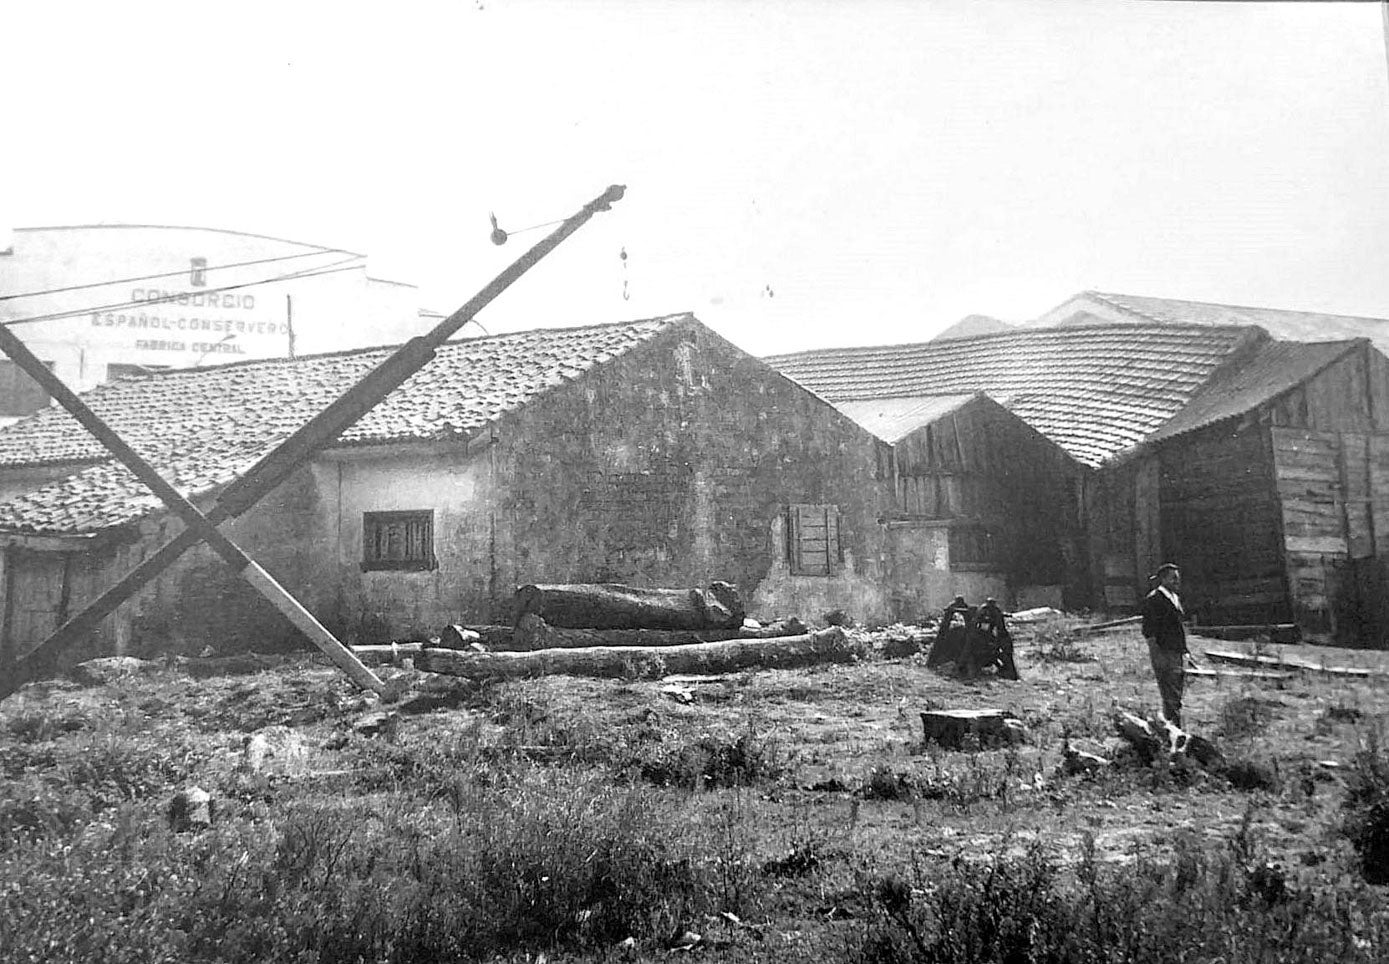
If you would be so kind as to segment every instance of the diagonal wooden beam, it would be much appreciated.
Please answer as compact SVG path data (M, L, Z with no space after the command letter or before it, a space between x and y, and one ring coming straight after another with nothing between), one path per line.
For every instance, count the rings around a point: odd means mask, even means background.
M33 378L169 508L176 513L190 531L206 542L230 566L287 617L360 687L386 696L386 685L265 570L224 534L97 415L6 326L0 325L0 349Z
M429 332L406 343L342 395L248 470L223 491L203 520L213 527L246 511L317 450L336 437L432 359L438 347L547 254L600 211L606 211L626 194L623 186L614 184L506 268L474 297ZM102 620L204 537L202 528L189 526L72 617L0 679L0 700L25 683L51 675L70 646L94 632Z

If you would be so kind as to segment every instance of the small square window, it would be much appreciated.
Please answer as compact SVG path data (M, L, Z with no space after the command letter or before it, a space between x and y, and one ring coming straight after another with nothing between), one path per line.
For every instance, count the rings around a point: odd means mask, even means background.
M190 286L197 287L205 287L207 283L206 277L207 261L206 257L194 257L190 259Z
M831 575L843 561L838 508L834 505L818 505L794 504L788 507L789 527L788 552L792 575Z
M362 571L423 571L437 568L433 545L433 510L369 512L363 515L363 560L361 565Z

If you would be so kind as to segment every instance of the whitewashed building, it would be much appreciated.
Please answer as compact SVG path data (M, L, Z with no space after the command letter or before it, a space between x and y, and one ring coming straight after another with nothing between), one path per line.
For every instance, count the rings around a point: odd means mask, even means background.
M416 286L370 277L363 254L311 244L215 228L145 225L80 225L12 229L0 242L0 323L8 324L67 384L80 391L127 374L244 360L276 358L402 342L428 328L435 314L421 311ZM49 405L48 395L9 360L0 358L0 425Z

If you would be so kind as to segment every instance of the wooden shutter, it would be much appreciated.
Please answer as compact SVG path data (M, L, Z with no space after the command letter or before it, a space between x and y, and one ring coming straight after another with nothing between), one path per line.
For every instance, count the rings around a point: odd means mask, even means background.
M791 536L791 560L793 573L803 575L830 575L843 559L838 508L833 505L800 505L790 506Z

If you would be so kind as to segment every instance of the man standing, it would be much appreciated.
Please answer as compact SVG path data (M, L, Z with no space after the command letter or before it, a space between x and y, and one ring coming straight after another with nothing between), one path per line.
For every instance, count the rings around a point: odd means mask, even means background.
M1142 606L1142 633L1148 644L1150 657L1161 699L1164 719L1181 729L1181 713L1184 684L1184 661L1187 653L1186 636L1183 622L1184 612L1179 594L1181 581L1180 570L1175 564L1165 563L1156 571L1157 587L1148 594Z

